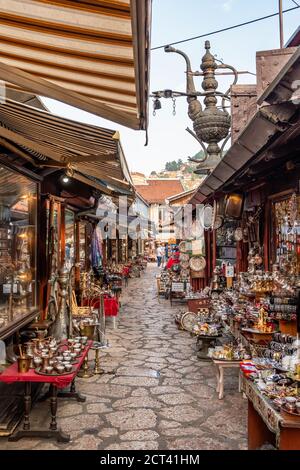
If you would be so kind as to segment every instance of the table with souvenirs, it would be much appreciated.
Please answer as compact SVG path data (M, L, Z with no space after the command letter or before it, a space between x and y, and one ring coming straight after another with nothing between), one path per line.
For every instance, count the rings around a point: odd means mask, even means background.
M249 450L255 450L267 443L272 444L280 450L300 450L300 397L298 389L298 380L300 383L300 377L296 378L288 375L283 378L283 374L270 373L265 383L262 379L254 379L247 378L247 375L243 377L242 390L245 394L248 400L248 446ZM243 364L241 366L242 370L247 370L247 366ZM282 385L278 385L281 381Z
M22 429L15 431L8 439L12 441L16 441L24 437L35 437L56 438L58 442L70 442L70 436L62 431L58 426L57 421L57 413L58 397L73 398L81 402L85 401L85 397L76 391L75 380L78 373L83 364L87 361L87 357L89 350L94 343L85 336L80 336L75 338L57 342L54 338L45 340L33 340L30 346L30 351L27 346L26 352L20 347L20 354L18 361L5 368L0 375L0 381L7 384L19 382L24 383L24 412ZM34 383L46 384L49 385L49 390L43 398L50 398L50 420L49 428L41 429L31 429L30 414L32 401L31 392L31 388Z

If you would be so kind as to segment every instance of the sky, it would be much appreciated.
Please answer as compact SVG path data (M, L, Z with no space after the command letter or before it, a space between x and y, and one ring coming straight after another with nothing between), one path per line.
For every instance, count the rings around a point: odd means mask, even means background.
M120 131L122 144L130 170L149 174L153 170L158 171L164 168L166 161L181 159L185 160L199 151L200 147L196 140L186 132L186 126L193 127L187 115L187 104L185 98L179 98L176 102L176 115L173 116L172 100L162 100L162 109L156 112L156 116L152 116L152 99L149 108L149 144L145 147L145 132L131 130L59 102L44 98L44 102L50 111L64 117ZM186 38L203 34L274 13L278 10L278 0L153 0L152 23L152 47L163 45ZM249 71L255 74L255 55L257 51L279 48L278 16L257 23L207 37L211 43L211 52L226 63L232 65L239 71ZM166 54L162 48L151 52L151 64L150 93L156 90L171 89L178 91L185 91L185 64L182 58L176 54ZM206 37L175 46L188 54L191 60L193 70L199 70L202 56ZM300 9L284 14L284 38L286 42L300 24ZM230 83L230 77L219 79L219 90L226 92ZM240 75L238 83L255 83L255 75ZM291 0L283 0L284 9L294 7L295 3ZM195 77L196 90L201 90L201 77Z

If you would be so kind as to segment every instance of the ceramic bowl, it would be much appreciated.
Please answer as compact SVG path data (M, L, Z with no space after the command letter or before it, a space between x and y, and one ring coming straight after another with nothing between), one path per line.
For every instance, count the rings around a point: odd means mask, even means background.
M66 372L71 372L72 370L72 364L68 363L65 363L64 366Z
M62 364L57 364L55 367L56 371L60 374L64 372L65 370L65 366Z
M33 358L34 365L37 367L39 367L42 363L43 361L41 357L36 356L36 357Z

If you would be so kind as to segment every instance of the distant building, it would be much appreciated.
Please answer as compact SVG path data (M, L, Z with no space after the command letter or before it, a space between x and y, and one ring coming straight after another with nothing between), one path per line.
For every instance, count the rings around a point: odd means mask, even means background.
M132 180L135 186L138 185L142 185L147 184L147 179L145 175L145 174L138 172L132 172L131 174Z
M185 191L180 179L175 178L148 178L141 184L135 184L136 191L140 194L149 205L149 218L155 225L157 234L156 239L160 241L168 241L168 235L163 233L162 227L166 224L166 219L171 216L168 212L168 198ZM132 175L133 180L134 182L134 175Z

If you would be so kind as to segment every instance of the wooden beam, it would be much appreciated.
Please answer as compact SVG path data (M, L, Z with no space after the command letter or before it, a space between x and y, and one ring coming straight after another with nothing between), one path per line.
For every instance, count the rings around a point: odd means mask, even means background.
M116 161L116 154L114 153L104 154L106 153L100 154L96 154L92 155L75 155L71 157L68 157L67 160L70 163L74 163L97 162L101 162L105 163L107 162Z
M117 110L103 103L91 99L83 95L67 89L44 79L35 76L29 73L4 63L0 61L0 79L15 84L21 88L42 96L58 100L59 101L81 109L106 119L136 130L140 129L140 123L138 118L120 110Z
M15 146L13 143L9 142L5 139L0 137L0 144L8 150L12 152L16 155L19 156L29 162L34 166L37 166L35 160L24 151Z
M93 181L86 177L80 174L75 171L73 175L73 178L86 184L108 195L113 195L114 193L115 192L109 189L104 185L103 185L99 182L97 182Z

